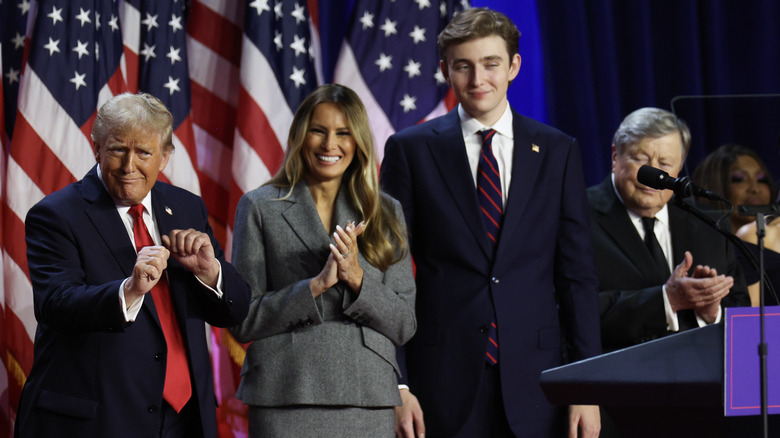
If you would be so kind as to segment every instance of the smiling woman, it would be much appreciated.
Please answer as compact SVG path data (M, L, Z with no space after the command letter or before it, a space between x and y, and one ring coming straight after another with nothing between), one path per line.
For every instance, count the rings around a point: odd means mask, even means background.
M770 173L760 156L753 150L743 145L735 144L724 144L708 155L705 159L696 169L693 175L693 181L700 186L713 192L729 200L736 211L737 205L747 205L768 204L776 198L777 192ZM734 212L729 217L729 222L732 232L736 232L741 226L753 221L755 217L741 216ZM726 207L724 204L713 201L701 200L712 207L722 209Z
M315 107L303 145L303 152L307 167L307 172L305 178L309 187L330 183L337 189L341 182L341 178L352 162L355 152L355 141L351 134L344 112L338 104L327 102L322 102Z
M401 401L397 385L395 347L409 340L417 328L414 311L415 289L400 203L379 191L375 156L365 108L354 91L339 85L322 85L304 100L294 117L282 168L267 184L244 195L239 202L234 230L233 261L254 290L247 320L230 330L240 342L252 342L247 351L237 397L249 406L249 436L341 437L346 436L394 436L394 409Z

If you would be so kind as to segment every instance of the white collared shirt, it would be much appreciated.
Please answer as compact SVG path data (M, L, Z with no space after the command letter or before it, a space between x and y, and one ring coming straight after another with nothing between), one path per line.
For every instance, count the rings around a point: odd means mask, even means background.
M142 217L155 245L161 245L161 236L154 215L152 207L152 194L151 190L141 202L144 207ZM124 285L128 279L126 279L119 285L119 294L120 306L126 322L134 322L142 306L145 296L137 300L128 307L126 301L124 293ZM128 234L132 247L135 248L135 241L133 227L134 219L129 213L130 206L118 203L114 201L119 216ZM195 275L196 280L216 294L219 299L223 296L222 288L223 282L221 264L220 265L216 290L204 283ZM100 166L97 166L97 175L103 185L108 190L102 177Z
M661 210L655 214L654 232L663 252L671 272L674 272L672 241L668 205L665 204ZM673 312L664 283L662 287L662 293L667 324L668 331L676 332L680 330L679 321L676 312ZM642 216L627 208L628 215L641 239L644 240L645 234L644 227L641 220ZM625 204L616 187L614 172L611 176L613 189L620 202ZM697 322L700 328L708 325L706 321L697 314L696 315ZM720 323L722 316L722 307L719 307L718 313L714 323Z
M512 173L512 161L514 148L513 115L508 103L503 114L493 126L487 127L471 116L458 104L458 111L460 124L472 177L476 188L477 180L477 172L482 143L481 131L487 129L494 129L497 133L493 136L492 146L499 170L501 185L503 206L506 206Z

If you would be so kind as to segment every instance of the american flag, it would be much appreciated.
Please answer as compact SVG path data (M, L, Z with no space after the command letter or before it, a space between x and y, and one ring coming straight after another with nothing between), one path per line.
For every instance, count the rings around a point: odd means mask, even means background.
M241 58L241 74L232 171L234 182L231 192L230 214L228 224L232 224L233 213L241 195L259 186L273 175L281 164L286 146L287 134L295 112L302 101L318 84L318 76L315 64L319 50L316 27L309 12L310 5L316 9L316 3L287 0L272 2L268 0L253 0L247 7L245 18Z
M8 371L4 361L0 361L0 436L5 436L10 429L10 404L8 398ZM6 135L5 130L3 80L0 74L0 203L2 203L4 198L4 177L6 146ZM0 333L4 333L0 337L0 357L6 357L9 355L6 334L8 329L5 320L6 307L4 290L0 290ZM2 40L0 40L0 73L3 73L3 59L2 55L3 49ZM0 214L0 249L3 249L3 243L2 228L3 218ZM4 283L3 269L0 269L0 286ZM0 252L0 261L3 260L2 252Z
M1 221L3 258L0 329L0 352L5 371L0 366L0 438L10 436L18 396L31 366L35 325L25 252L23 220L28 209L42 197L82 177L95 162L89 135L97 108L111 96L126 91L147 91L162 99L174 114L176 151L162 178L202 195L210 213L212 227L229 254L230 230L237 200L244 193L262 184L276 172L282 159L293 114L304 97L328 76L357 90L369 110L380 158L385 138L394 131L447 111L454 102L442 103L448 89L437 78L436 34L462 4L453 0L357 1L352 10L337 0L79 0L0 0L0 38L2 88L5 98L5 126L7 159L0 158L0 183L4 190ZM246 436L245 407L233 397L245 351L225 330L210 329L221 438ZM349 26L335 72L323 73L318 16L340 16ZM382 53L392 57L389 64L375 64ZM373 15L373 26L364 25L366 12Z
M454 106L453 98L445 100L449 89L440 70L437 43L437 36L454 14L469 6L468 1L452 0L419 0L407 1L385 0L357 0L350 22L347 36L336 67L335 81L348 86L359 94L368 111L379 161L383 156L383 149L386 139L398 130L445 113Z

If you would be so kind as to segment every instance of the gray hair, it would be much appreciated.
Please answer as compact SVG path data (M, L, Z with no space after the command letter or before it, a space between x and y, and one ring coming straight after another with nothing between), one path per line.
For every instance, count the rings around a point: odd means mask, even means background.
M634 146L646 138L657 139L676 132L680 133L682 148L682 158L686 157L690 146L691 136L690 131L686 123L678 118L671 112L658 108L646 107L634 111L625 117L614 135L612 143L618 155L622 155L628 147Z
M173 118L171 114L162 102L151 94L145 93L134 94L130 93L123 93L112 98L99 108L91 134L92 141L99 145L104 145L109 136L113 134L122 134L138 127L152 133L159 133L161 142L161 150L166 151L172 151L174 147L172 142Z

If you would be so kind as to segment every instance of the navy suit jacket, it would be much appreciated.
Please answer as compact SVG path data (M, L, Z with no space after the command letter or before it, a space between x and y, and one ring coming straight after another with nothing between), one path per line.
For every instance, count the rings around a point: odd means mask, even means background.
M27 257L34 295L34 310L38 324L35 341L33 366L22 393L16 423L16 437L151 437L159 434L164 376L166 369L166 346L152 298L147 295L135 322L125 323L118 296L120 283L131 274L136 258L136 252L111 198L93 168L82 180L44 198L29 211L26 220ZM217 436L213 381L204 323L225 327L239 323L247 314L250 289L228 262L211 231L205 206L200 198L179 188L158 181L152 189L153 211L161 234L167 234L173 229L195 229L208 233L222 267L224 296L220 299L198 282L194 275L170 257L167 270L172 298L187 351L193 385L193 396L197 398L205 438Z
M609 175L602 183L587 190L590 206L591 222L598 278L600 283L600 309L602 321L602 342L605 350L615 350L658 338L669 334L662 296L662 287L668 279L668 275L658 270L631 220L625 207L615 193L611 179ZM749 306L750 302L745 282L730 245L724 237L670 202L668 208L673 251L672 265L676 266L683 261L685 251L692 252L694 265L705 265L715 268L718 273L733 276L735 281L730 293L720 302L725 306ZM682 330L698 327L693 310L678 311L678 320Z
M539 386L540 371L600 353L597 292L580 153L576 140L550 127L513 112L514 148L511 185L495 258L490 258L488 242L456 110L446 115L395 134L387 142L381 175L383 188L402 203L409 228L411 249L416 266L418 331L405 348L405 369L412 392L422 403L427 431L434 436L456 434L471 411L485 363L487 327L494 309L497 317L502 393L510 426L518 437L542 437L551 435L554 428L566 426L562 410L549 405Z

